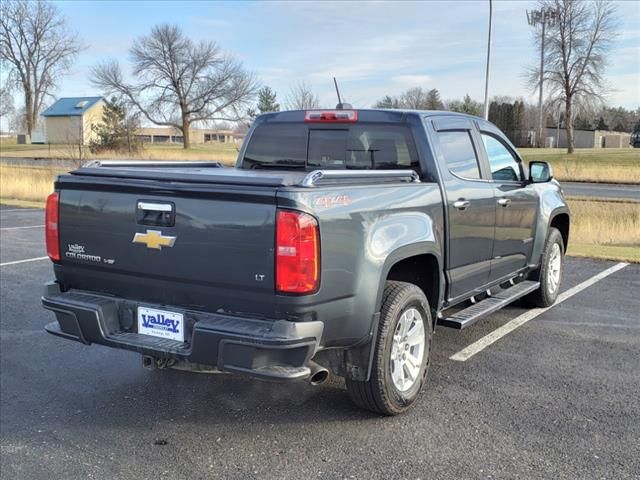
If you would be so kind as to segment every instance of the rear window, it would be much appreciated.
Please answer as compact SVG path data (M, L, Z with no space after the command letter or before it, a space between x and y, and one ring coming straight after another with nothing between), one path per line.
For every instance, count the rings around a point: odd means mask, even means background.
M405 125L367 124L331 127L319 126L310 127L299 123L261 124L253 133L248 144L243 161L243 168L270 168L371 169L419 169L418 157L410 129Z
M480 179L480 172L475 150L470 135L469 131L446 131L438 133L438 138L440 145L441 153L445 160L450 171L460 177L467 179Z

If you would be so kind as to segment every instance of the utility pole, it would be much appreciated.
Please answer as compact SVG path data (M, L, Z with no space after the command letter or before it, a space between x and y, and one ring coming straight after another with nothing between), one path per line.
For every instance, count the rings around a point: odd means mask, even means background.
M491 52L492 40L492 0L489 0L489 21L488 38L487 53L486 70L485 83L484 106L484 119L488 121L489 113L488 86L489 85L490 65Z
M544 115L543 108L543 90L544 68L544 55L546 31L547 24L550 26L554 25L557 21L558 13L555 9L549 7L531 11L527 10L527 17L529 25L535 27L541 24L541 38L540 61L540 71L539 94L538 108L539 112L538 133L537 132L538 140L537 142L539 147L544 147L543 130L543 119Z

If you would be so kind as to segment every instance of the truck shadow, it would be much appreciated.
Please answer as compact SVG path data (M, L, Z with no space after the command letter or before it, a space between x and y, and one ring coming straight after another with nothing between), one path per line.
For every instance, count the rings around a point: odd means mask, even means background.
M153 427L161 429L164 424L197 425L201 426L250 422L265 425L361 421L365 419L383 418L378 415L361 410L351 403L342 378L331 376L329 380L320 386L312 386L305 382L283 384L261 381L240 375L196 373L170 370L146 370L136 365L111 373L95 384L91 381L79 391L52 392L54 399L48 406L55 411L66 426L75 422L85 423L90 417L91 423L111 428ZM76 384L85 383L85 379L74 379Z

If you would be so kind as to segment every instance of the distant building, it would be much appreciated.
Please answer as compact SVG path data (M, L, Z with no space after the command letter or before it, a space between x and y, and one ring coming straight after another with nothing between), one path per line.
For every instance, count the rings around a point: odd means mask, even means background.
M576 148L623 148L630 147L630 133L624 132L597 130L584 130L574 129L574 139ZM549 147L564 148L568 148L566 130L563 128L545 128L545 146Z
M221 143L235 143L240 142L244 139L245 133L238 133L228 129L190 129L190 139L192 144ZM136 136L146 143L183 143L183 135L181 131L175 128L169 127L141 127L136 132Z
M44 121L40 122L41 128L32 136L32 143L71 144L88 144L95 135L92 126L101 122L105 103L103 97L67 97L59 99L41 114Z
M65 97L58 100L41 114L37 129L32 134L31 143L70 144L89 144L95 135L93 126L101 123L105 104L104 97ZM191 144L222 143L241 143L246 134L227 129L198 128L200 129L191 129ZM145 143L175 143L179 144L183 142L183 136L180 130L170 127L142 127L137 130L135 135Z

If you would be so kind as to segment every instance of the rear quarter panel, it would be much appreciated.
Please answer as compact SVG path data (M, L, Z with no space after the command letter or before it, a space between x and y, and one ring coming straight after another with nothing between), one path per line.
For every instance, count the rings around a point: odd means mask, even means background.
M432 253L440 260L442 252L443 232L441 193L436 183L417 183L412 184L369 185L310 189L292 189L280 191L277 200L279 208L290 208L307 212L317 218L319 224L321 248L321 286L316 294L302 297L278 296L277 307L280 313L298 316L310 316L325 322L324 346L347 346L368 338L372 328L372 318L379 308L384 279L392 263L408 256L424 253Z

